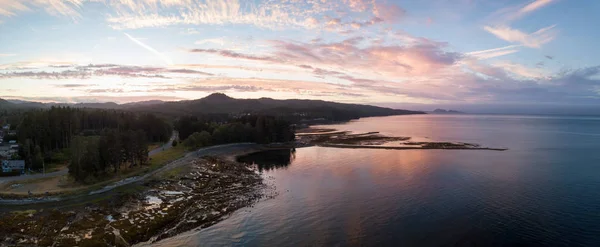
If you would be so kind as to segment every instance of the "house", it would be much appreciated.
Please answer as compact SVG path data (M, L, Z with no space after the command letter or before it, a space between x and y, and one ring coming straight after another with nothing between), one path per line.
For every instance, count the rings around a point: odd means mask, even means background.
M17 172L22 173L25 171L25 161L23 160L5 160L3 161L2 162L2 172L7 173Z
M13 140L9 141L9 144L15 144L18 142L16 140Z
M18 147L15 149L12 148L12 146L6 145L0 145L0 157L9 158L11 157L18 152Z

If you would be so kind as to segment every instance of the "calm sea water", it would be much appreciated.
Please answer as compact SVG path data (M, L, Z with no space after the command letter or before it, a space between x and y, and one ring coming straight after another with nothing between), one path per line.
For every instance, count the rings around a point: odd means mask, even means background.
M223 222L201 231L187 233L160 243L161 246L600 246L600 118L583 117L501 116L471 115L417 115L363 119L341 125L329 127L360 132L379 131L387 135L416 137L438 141L456 141L477 143L491 147L507 147L510 151L440 150L389 150L343 149L313 147L247 158L262 164L262 172L267 182L274 185L279 194L276 198L260 202L252 208L242 209Z

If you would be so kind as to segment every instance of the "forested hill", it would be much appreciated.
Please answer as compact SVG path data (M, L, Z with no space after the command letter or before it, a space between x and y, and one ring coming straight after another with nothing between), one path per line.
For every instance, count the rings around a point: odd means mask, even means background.
M283 116L291 120L323 118L328 120L341 121L365 117L416 114L426 114L423 112L400 110L366 105L352 104L347 104L317 100L277 100L269 98L251 99L235 99L221 93L216 93L203 98L196 100L173 102L167 102L159 104L136 106L131 107L130 109L173 115L227 114L236 114L251 113L261 115Z
M269 98L251 99L236 99L221 93L215 93L201 99L172 102L154 101L148 101L123 104L109 103L89 103L67 104L26 102L14 103L4 101L9 105L20 108L49 108L53 106L69 106L75 108L115 109L156 113L173 117L192 115L243 115L247 113L283 117L287 120L296 122L301 120L320 119L335 121L344 121L364 117L397 115L418 114L426 114L423 112L394 109L367 105L338 103L319 100L303 100L299 99L277 100ZM0 107L4 103L0 102Z
M0 99L0 109L8 109L13 107L13 104L3 99Z

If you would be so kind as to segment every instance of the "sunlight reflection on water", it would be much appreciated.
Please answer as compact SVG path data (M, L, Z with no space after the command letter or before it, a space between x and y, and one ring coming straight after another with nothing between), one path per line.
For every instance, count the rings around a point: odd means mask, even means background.
M279 164L264 165L261 170L264 176L274 183L279 194L276 198L260 202L252 208L239 210L228 219L201 231L188 233L160 242L158 246L230 245L245 246L359 246L402 245L406 246L539 245L600 246L600 215L596 212L600 201L600 152L596 152L600 144L600 119L483 116L402 116L396 117L362 119L348 124L332 127L359 132L379 131L387 135L428 137L436 141L457 141L509 147L509 151L439 150L387 150L341 149L316 147L302 148L286 155L267 155L268 161L277 163L272 157L283 158ZM593 135L565 134L567 132L588 133ZM265 159L254 157L257 162Z

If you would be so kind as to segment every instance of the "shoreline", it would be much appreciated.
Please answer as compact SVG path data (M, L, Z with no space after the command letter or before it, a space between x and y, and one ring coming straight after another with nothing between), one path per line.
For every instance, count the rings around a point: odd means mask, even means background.
M191 230L208 227L221 221L239 209L252 205L263 198L265 186L263 179L255 168L236 161L236 157L246 154L260 151L287 148L287 145L263 145L254 144L238 148L212 147L209 153L195 151L176 161L172 162L151 174L146 174L145 178L123 184L103 193L90 195L91 200L76 198L72 201L7 206L13 210L0 212L0 245L30 244L43 246L95 244L121 246L155 242Z
M381 135L377 132L355 133L344 131L321 131L313 129L314 133L307 135L299 135L295 143L286 143L262 145L253 143L240 143L208 147L188 153L183 157L145 174L124 179L99 189L57 199L51 198L34 202L27 200L19 200L22 204L6 205L0 213L0 245L31 244L44 246L57 245L81 245L85 243L119 246L125 246L149 244L190 231L206 228L220 222L239 209L250 206L264 198L266 186L257 168L237 161L237 157L254 152L315 146L336 148L408 150L432 149L465 150L482 150L503 151L508 149L480 147L476 144L460 143L408 142L411 137L390 137ZM401 141L410 146L395 147L382 144Z
M195 158L213 155L221 155L231 153L242 152L247 149L260 151L263 145L252 143L236 143L232 144L219 145L204 148L194 151L188 152L182 157L172 161L154 170L141 174L106 183L105 182L78 190L72 191L68 193L51 193L47 196L43 194L35 194L31 197L27 195L11 193L0 193L0 205L24 205L39 204L73 200L87 196L92 196L102 194L118 188L142 181L151 177L155 174L179 167L185 164Z

